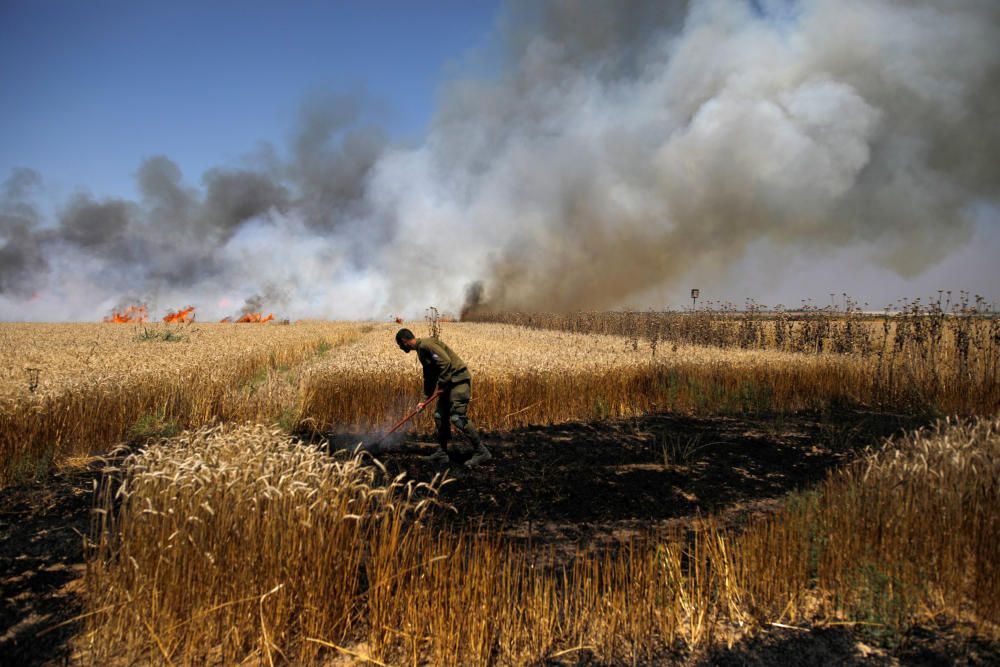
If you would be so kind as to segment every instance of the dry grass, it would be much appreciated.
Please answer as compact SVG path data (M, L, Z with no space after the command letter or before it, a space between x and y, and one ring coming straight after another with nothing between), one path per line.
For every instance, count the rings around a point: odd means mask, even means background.
M848 299L845 309L803 307L800 311L767 311L750 301L742 311L730 306L687 312L616 312L563 314L549 313L476 313L476 321L510 324L576 333L624 336L633 350L646 349L653 359L666 348L676 352L678 343L731 349L784 351L828 357L833 355L853 358L870 378L870 387L857 387L865 403L895 409L990 414L1000 408L1000 319L979 296L973 301L964 292L954 304L949 293L924 306L919 300L904 303L899 312L876 315L864 312Z
M709 517L692 536L671 535L546 569L535 566L537 555L483 533L459 535L438 531L424 520L440 480L420 489L399 479L380 483L378 470L354 460L336 462L261 427L203 430L130 456L102 493L88 569L88 653L101 665L118 659L188 664L256 662L300 664L313 660L319 651L361 655L377 663L454 665L533 664L582 652L599 661L631 663L728 640L766 623L851 623L890 635L928 613L965 613L989 633L1000 609L1000 572L995 557L1000 538L1000 420L980 420L941 425L903 438L830 478L815 491L797 497L779 514L738 534L720 530Z
M741 584L726 592L726 604L744 608L759 619L817 620L863 624L890 635L916 619L940 613L972 613L988 632L997 633L990 621L1000 614L1000 569L995 560L1000 534L1000 419L974 419L966 421L941 421L933 427L899 437L885 448L831 475L817 490L796 495L781 514L733 538L716 537L715 560Z
M861 405L876 409L951 414L993 413L1000 408L1000 370L995 357L977 356L965 366L954 366L954 357L939 353L925 357L905 349L897 355L821 354L661 343L655 356L647 343L632 344L628 337L540 330L501 324L447 323L442 336L468 363L473 373L473 418L486 429L503 430L531 424L631 416L657 410L708 414L789 412ZM413 402L420 386L418 363L395 348L392 336L395 325L380 325L303 376L303 415L318 428L353 426L365 430L381 428Z
M964 422L940 422L936 427L898 439L892 448L851 466L819 491L818 530L837 540L836 547L821 550L815 562L819 588L839 593L833 599L840 609L866 611L866 605L888 605L878 611L890 622L902 622L892 614L962 608L966 604L983 619L1000 619L1000 494L1000 420L983 419Z
M407 535L416 528L438 485L405 485L399 480L376 487L376 470L356 459L333 461L317 449L298 446L281 432L254 425L224 430L218 427L192 432L125 458L120 476L108 477L99 495L95 545L87 575L90 606L99 610L90 652L98 663L105 663L125 645L139 651L125 655L138 660L149 648L168 661L176 654L188 661L234 662L252 652L272 660L287 654L290 645L309 637L338 637L356 634L362 570L371 582L380 544L408 544ZM306 653L316 648L307 642L298 648ZM414 498L423 491L428 500Z
M507 324L571 332L626 336L635 349L642 342L648 343L654 355L660 342L814 353L873 354L895 351L931 355L951 351L957 356L988 356L1000 346L1000 319L983 298L962 292L954 303L950 293L940 292L938 298L925 304L919 299L901 302L898 310L878 314L864 309L844 294L844 306L820 308L803 303L800 309L790 311L781 306L769 309L750 300L741 308L728 304L708 304L696 310L680 311L633 311L554 313L489 312L481 311L467 313L463 320Z
M357 337L357 325L326 323L302 323L291 326L207 325L27 324L0 325L0 483L43 474L49 465L71 455L103 450L124 439L167 434L218 420L256 420L271 423L289 411L288 420L295 420L298 400L296 365L315 358L317 354Z
M421 385L417 360L398 351L392 339L397 325L305 323L292 326L196 325L2 325L0 333L0 484L42 474L52 462L76 453L105 450L117 442L169 434L215 421L280 422L288 430L300 428L372 431L389 425L415 403ZM933 321L920 314L894 321L882 343L872 342L867 353L807 352L690 344L661 338L545 331L504 324L445 323L443 336L468 362L475 378L471 417L488 430L505 430L525 425L632 416L657 410L706 414L791 412L845 406L939 414L991 414L1000 408L1000 350L998 321L939 317ZM422 419L412 428L429 431L430 420ZM627 314L606 314L605 322L616 322Z
M720 403L719 397L734 393L727 382L744 391L743 401L771 400L753 395L751 383L762 376L778 384L777 376L788 375L790 381L774 401L789 408L804 407L803 392L794 384L798 375L826 376L827 384L840 384L848 364L788 353L715 349L695 346L680 346L670 355L653 360L645 352L632 350L620 337L544 332L514 326L449 323L442 337L463 357L473 372L474 418L486 428L500 430L531 424L643 414L651 410L707 408L715 410L740 409ZM403 355L392 341L396 325L378 325L358 341L310 369L303 377L303 415L322 427L353 425L363 429L377 428L391 421L420 395L420 367L413 355Z

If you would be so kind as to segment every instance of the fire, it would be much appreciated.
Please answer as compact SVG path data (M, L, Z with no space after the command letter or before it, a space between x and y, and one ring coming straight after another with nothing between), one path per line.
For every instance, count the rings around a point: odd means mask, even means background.
M137 323L146 322L149 316L148 309L144 304L137 306L131 306L121 311L113 311L111 316L104 318L104 322L111 323Z
M251 312L245 314L236 321L238 323L265 323L274 320L273 312L269 314L264 318L260 312L255 313Z
M190 306L182 310L176 312L170 311L163 319L164 322L168 324L177 323L191 323L194 319L194 315L195 307Z

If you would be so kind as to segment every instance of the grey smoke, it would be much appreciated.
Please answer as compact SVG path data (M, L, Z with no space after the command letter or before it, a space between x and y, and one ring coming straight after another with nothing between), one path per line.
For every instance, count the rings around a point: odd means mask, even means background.
M40 187L42 180L40 175L36 171L25 168L19 168L14 170L4 182L0 191L0 233L5 235L11 233L16 229L23 229L27 230L33 228L39 222L39 214L32 201L35 191Z
M419 313L430 303L453 312L464 304L487 308L564 309L616 307L692 273L722 275L761 245L810 256L854 247L902 276L917 276L967 242L972 233L970 209L1000 204L1000 47L1000 3L990 0L694 0L689 2L574 0L510 2L500 22L497 75L453 80L444 87L425 140L417 147L396 146L371 122L372 104L362 95L317 95L306 99L285 151L265 145L252 163L211 169L193 186L167 156L150 157L138 169L139 202L74 197L55 226L44 224L31 201L38 176L21 170L5 182L0 221L0 298L78 281L105 299L136 292L184 303L234 294L263 310L281 302L301 316L380 317L387 312Z
M247 298L240 310L240 316L252 313L261 313L267 309L272 309L287 306L289 300L289 296L281 287L274 285L267 285L264 290Z
M45 272L48 266L35 230L40 220L39 212L32 202L35 192L41 184L41 176L32 169L22 168L14 170L4 182L0 191L0 293L9 293L19 296L27 296L31 294L33 283L32 274Z
M468 317L473 315L482 308L484 296L484 286L482 281L477 280L467 285L463 304L460 313L460 319L464 320Z
M216 230L222 240L228 239L232 232L244 222L266 213L271 209L286 210L289 202L288 191L282 186L273 182L264 175L244 170L226 170L218 168L209 171L203 177L206 194L201 213L201 221Z
M346 96L315 96L306 101L294 131L287 162L268 149L269 159L248 167L217 167L204 172L197 187L188 183L178 165L165 155L146 158L135 172L140 198L136 203L118 199L97 200L86 192L76 193L64 207L55 225L45 225L32 201L41 183L38 173L25 169L17 170L5 181L0 209L0 294L27 296L50 282L50 263L58 264L77 282L84 282L118 304L122 292L167 293L191 288L193 298L209 284L220 284L236 290L260 290L272 307L288 304L287 287L277 287L266 278L267 266L250 266L225 252L229 243L257 221L270 226L292 211L306 222L309 233L318 235L316 250L334 230L345 228L365 210L365 180L386 144L384 134L365 123L363 99ZM344 243L345 248L356 249L362 244ZM293 288L297 279L285 279Z
M128 251L124 242L128 234L133 205L128 201L114 199L101 202L95 201L87 195L79 194L72 200L60 220L60 238L65 242L109 259L129 260Z
M0 248L0 293L9 293L19 296L30 296L35 285L34 274L44 272L48 266L47 261L38 239L23 228L14 228L5 234L4 244Z
M965 209L980 199L997 203L1000 179L997 112L1000 107L1000 4L989 1L814 0L752 3L709 0L689 3L556 2L515 6L509 39L509 67L498 81L456 83L420 157L399 160L386 179L401 180L423 173L424 164L449 164L390 205L401 219L431 192L447 202L413 225L411 239L419 245L418 226L450 229L456 253L469 246L488 270L462 267L484 281L487 307L572 309L614 307L646 289L669 283L697 268L715 267L721 272L760 240L790 248L870 247L876 259L902 275L916 275L968 240L972 230ZM407 281L394 289L435 279L413 259L434 249L392 251L387 265L405 264ZM461 302L460 288L453 288L450 301Z
M315 94L305 101L292 142L292 161L287 167L287 174L299 193L299 204L310 226L320 231L330 231L351 218L361 217L366 213L365 186L368 177L388 143L382 130L363 122L364 100L356 96Z

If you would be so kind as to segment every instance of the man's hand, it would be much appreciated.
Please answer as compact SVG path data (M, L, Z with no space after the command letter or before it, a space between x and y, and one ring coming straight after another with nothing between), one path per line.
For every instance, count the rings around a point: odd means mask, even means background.
M441 389L437 389L432 395L428 397L424 397L422 401L417 404L417 410L423 410L425 406L441 394Z

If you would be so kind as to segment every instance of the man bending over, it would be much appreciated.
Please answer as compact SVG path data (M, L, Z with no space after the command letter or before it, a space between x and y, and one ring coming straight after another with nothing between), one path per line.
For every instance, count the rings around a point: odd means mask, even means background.
M409 329L403 328L397 332L395 338L398 346L407 353L415 349L423 369L423 398L418 407L423 408L436 390L440 392L434 416L437 429L437 440L441 448L428 458L439 465L450 461L447 450L453 423L474 447L473 456L464 464L470 467L480 465L492 459L492 455L482 443L477 429L467 416L468 405L471 397L471 375L466 365L451 348L437 337L417 339Z

